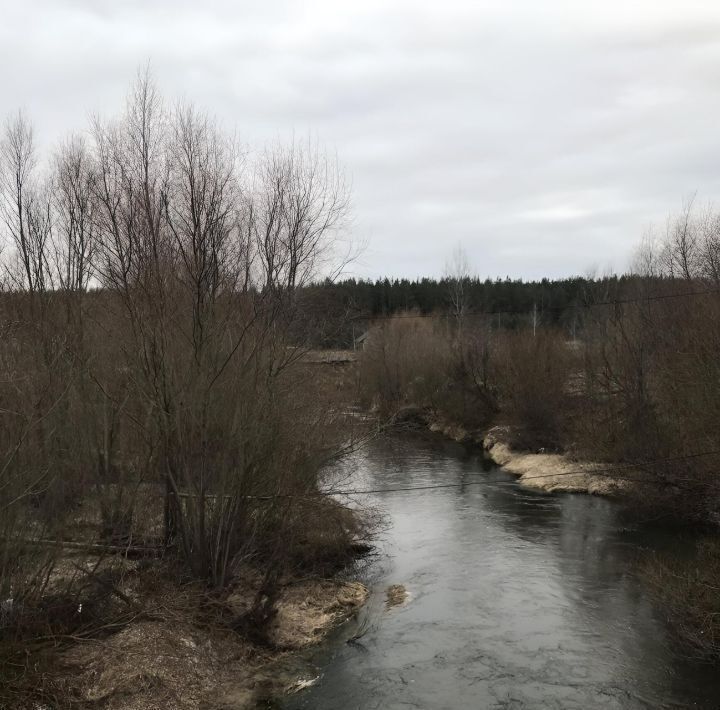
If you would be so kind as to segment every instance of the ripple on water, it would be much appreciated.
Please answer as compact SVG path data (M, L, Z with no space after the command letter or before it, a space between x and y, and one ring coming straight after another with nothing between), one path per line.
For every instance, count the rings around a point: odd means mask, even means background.
M481 461L472 457L461 457L417 438L379 440L356 458L358 485L397 487L438 482L466 483L481 478L482 484L375 496L391 524L382 543L386 557L372 572L374 596L358 623L367 626L360 646L345 643L343 636L320 650L312 660L322 668L322 679L307 691L282 701L282 707L318 710L418 708L554 708L586 710L679 707L718 708L720 677L712 668L688 662L670 640L659 613L649 601L634 571L640 546L654 548L657 534L622 521L618 506L609 501L582 495L547 495L528 492L499 470L483 474ZM383 606L388 585L402 583L412 592L412 602L387 612Z

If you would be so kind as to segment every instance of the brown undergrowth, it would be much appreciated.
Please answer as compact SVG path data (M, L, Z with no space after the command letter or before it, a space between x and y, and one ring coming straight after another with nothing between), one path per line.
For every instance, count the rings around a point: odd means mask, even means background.
M720 663L720 544L716 538L709 538L699 544L696 553L684 559L657 554L649 557L642 562L641 571L644 577L649 583L654 597L659 600L676 635L687 646L689 654Z
M14 628L15 637L2 639L4 674L0 708L100 708L131 710L170 708L185 710L214 707L252 707L263 696L282 694L296 681L291 672L272 670L293 652L319 642L332 628L351 617L365 601L369 592L362 584L337 578L290 575L278 580L272 613L262 628L252 628L259 599L263 594L264 575L257 566L248 565L239 570L233 583L220 592L199 583L183 581L174 565L157 561L103 560L78 553L63 560L44 607L33 614L34 623ZM66 582L62 576L71 570L81 570L88 581L81 601L64 599L60 592Z

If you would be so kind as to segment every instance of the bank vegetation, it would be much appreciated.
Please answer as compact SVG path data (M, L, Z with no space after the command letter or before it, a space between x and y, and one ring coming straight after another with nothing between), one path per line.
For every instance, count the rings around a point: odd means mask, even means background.
M311 142L291 142L251 153L221 131L216 122L189 103L166 104L147 74L141 74L130 92L125 111L115 119L94 118L88 131L68 137L49 158L37 155L31 122L21 113L8 118L0 143L0 212L4 240L0 322L0 707L62 706L61 698L80 691L53 664L68 645L117 633L136 621L175 623L158 609L157 599L183 599L183 623L206 629L210 622L271 650L277 642L279 612L295 580L328 577L351 559L365 533L361 518L321 493L325 468L352 448L358 435L335 388L320 387L321 374L302 360L310 339L332 327L302 289L313 279L334 274L349 256L345 232L350 193L339 164Z

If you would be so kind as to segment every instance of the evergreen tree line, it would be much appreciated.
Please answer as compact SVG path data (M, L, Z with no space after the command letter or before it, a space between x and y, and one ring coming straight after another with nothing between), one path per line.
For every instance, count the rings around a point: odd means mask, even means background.
M303 294L309 303L308 310L324 314L327 319L342 324L338 329L326 328L318 338L318 345L328 347L352 347L353 333L357 336L373 321L400 314L411 316L454 315L459 307L470 318L487 316L488 323L492 328L515 329L536 326L559 328L570 338L578 337L582 330L585 310L595 304L642 297L650 293L675 293L684 286L676 280L659 276L637 275L615 275L598 278L575 276L566 278L531 281L520 279L482 279L478 277L409 278L387 278L372 280L349 278L335 282L328 281L307 287ZM458 301L458 288L462 292L460 305Z

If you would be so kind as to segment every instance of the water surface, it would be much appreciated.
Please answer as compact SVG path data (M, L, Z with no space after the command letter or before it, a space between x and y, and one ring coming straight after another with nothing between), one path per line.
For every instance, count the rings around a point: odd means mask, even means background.
M460 449L414 437L378 440L358 456L353 486L385 489L449 483L456 487L373 494L367 498L384 512L388 527L381 536L379 555L367 568L373 596L355 625L347 625L312 658L323 675L314 687L282 702L282 708L319 710L420 708L445 709L474 708L716 708L720 708L720 675L713 667L688 659L669 634L660 609L651 600L638 569L639 559L650 550L669 547L686 548L692 541L646 523L637 523L612 501L584 495L547 495L527 491L500 470L483 471L483 460ZM407 605L385 611L384 591L389 584L404 584L411 595ZM357 633L365 634L354 644L346 640Z

